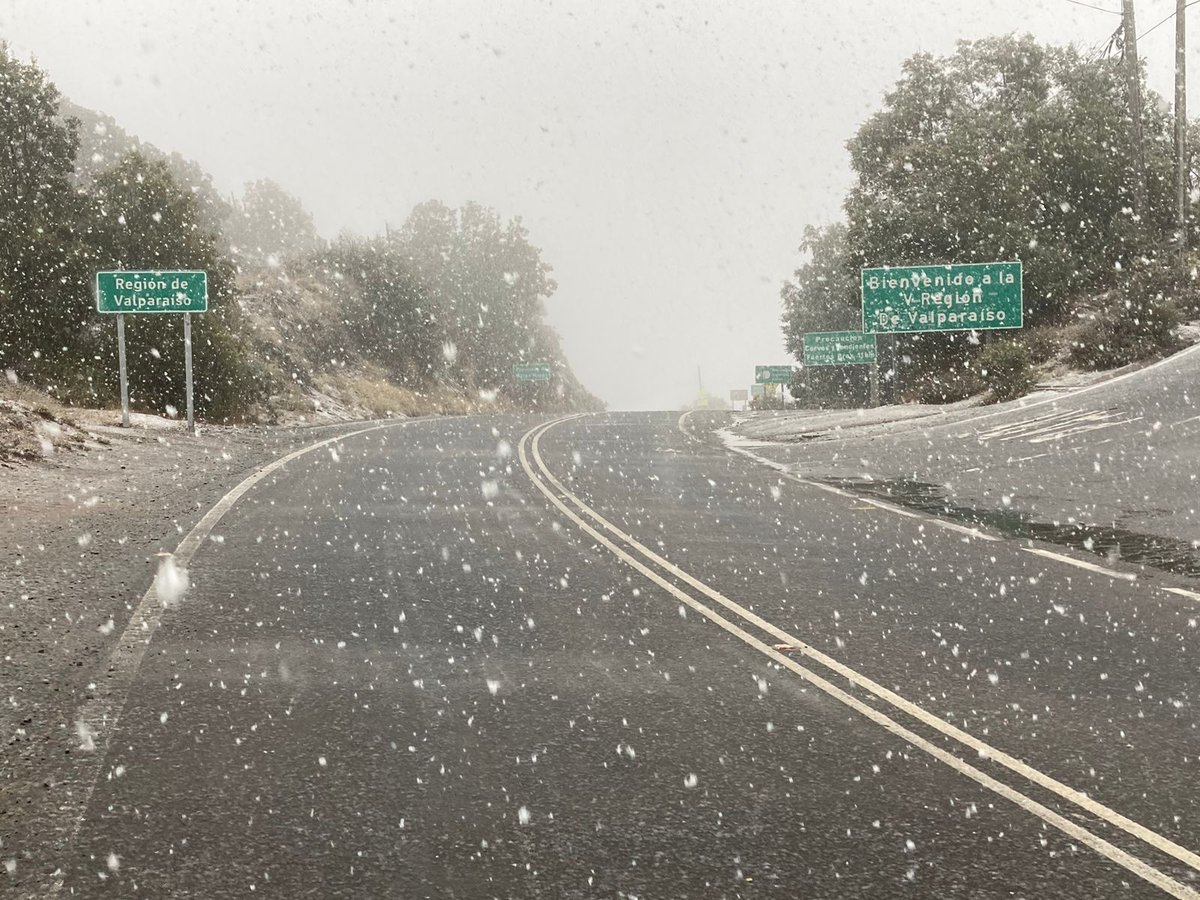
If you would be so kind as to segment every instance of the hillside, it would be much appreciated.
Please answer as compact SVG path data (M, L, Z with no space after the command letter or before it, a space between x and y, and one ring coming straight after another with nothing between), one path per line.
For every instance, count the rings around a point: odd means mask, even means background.
M356 336L349 323L363 312L367 302L356 285L299 262L283 268L252 268L238 275L238 293L252 356L268 374L274 389L255 414L263 420L282 422L431 414L459 414L490 410L518 410L530 406L549 411L603 408L601 403L583 388L566 365L559 369L561 392L525 398L516 395L513 385L506 391L481 387L462 377L444 353L438 370L424 378L405 378L387 370L371 353L355 349Z
M192 317L196 414L205 422L282 422L499 410L594 410L602 405L575 378L544 313L557 288L549 266L517 218L507 219L475 203L453 209L432 199L392 218L404 224L382 236L321 237L301 200L267 178L248 184L240 195L221 196L200 164L142 141L109 116L65 100L37 64L20 62L0 45L0 171L0 367L26 399L2 392L12 403L0 425L25 436L7 442L13 456L36 455L46 426L36 409L49 409L69 428L71 409L115 409L119 404L115 322L94 312L92 286L96 271L201 269L208 273L208 312ZM139 413L171 417L183 406L182 344L177 316L128 316L126 338L131 407ZM549 383L520 383L513 378L514 363L547 362L553 374Z

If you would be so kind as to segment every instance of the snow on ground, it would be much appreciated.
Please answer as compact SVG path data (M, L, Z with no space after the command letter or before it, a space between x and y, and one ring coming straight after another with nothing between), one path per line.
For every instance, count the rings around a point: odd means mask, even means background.
M984 405L980 396L948 404L927 404L911 403L867 409L767 410L734 414L732 432L726 439L735 435L754 441L790 443L823 440L837 440L846 436L867 437L877 434L893 433L907 424L922 420L921 425L944 424L973 415ZM1084 388L1153 364L1153 359L1116 369L1096 372L1072 370L1064 366L1044 374L1034 391L1016 400L986 407L990 413L1012 408L1019 408ZM1183 324L1178 331L1179 338L1188 346L1200 343L1200 321Z
M1200 320L1183 323L1177 330L1177 334L1186 344L1190 345L1200 343Z
M0 464L10 464L17 461L31 461L51 458L64 449L79 449L85 446L91 436L66 419L44 407L20 400L0 399Z
M955 404L943 405L907 404L866 409L826 409L748 412L736 415L733 421L735 431L746 438L765 441L793 442L823 438L836 438L845 430L882 425L941 414L951 408L969 408L979 405L972 400Z
M137 412L130 412L130 428L126 429L121 426L121 410L101 409L85 409L77 408L72 410L72 418L79 424L94 430L109 432L113 429L119 429L119 433L142 431L186 431L186 420L176 417L162 416Z

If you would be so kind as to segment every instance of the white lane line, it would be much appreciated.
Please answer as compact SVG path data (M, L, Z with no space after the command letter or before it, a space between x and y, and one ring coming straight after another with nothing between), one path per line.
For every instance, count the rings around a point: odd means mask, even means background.
M925 518L916 512L896 507L891 505L868 497L858 496L854 498L860 502L868 504L872 507L890 512L906 517L920 519Z
M1000 538L977 529L944 519L910 510L885 501L867 497L861 494L817 481L807 479L790 472L785 464L771 460L745 448L735 446L724 440L723 445L727 450L741 455L761 465L767 466L779 472L782 476L798 483L859 502L866 502L878 508L903 517L914 518L943 529L967 535L971 538L990 542L999 541ZM689 413L680 418L680 428L694 440L700 440L684 430L683 421Z
M75 754L74 758L86 770L77 777L82 784L79 792L73 792L58 810L71 831L67 849L74 843L108 751L110 739L114 733L136 673L154 635L161 625L163 607L158 598L155 579L142 596L108 661L104 679L98 679L97 693L76 711L76 721L85 723L90 730L95 750L89 753ZM417 419L377 424L316 442L289 453L257 469L224 495L187 534L172 554L180 568L185 568L216 525L241 497L262 480L288 463L319 449L365 433L403 426ZM62 891L65 874L60 867L50 888L51 895Z
M1026 457L1016 458L1015 459L1011 458L1007 461L1010 463L1021 463L1027 461L1029 461L1051 455L1049 452L1045 452Z
M714 623L881 727L1091 848L1174 897L1200 900L1200 894L1114 845L992 777L908 729L884 713L874 709L778 651L680 589L592 527L559 497L566 497L578 509L646 558L789 646L823 664L934 729L975 749L979 756L999 763L1200 871L1200 857L1136 823L941 720L734 603L644 547L565 489L544 463L539 450L540 438L563 419L527 431L519 443L518 455L525 472L537 489L579 528L645 577ZM529 456L558 493L550 489L529 463Z
M1078 559L1051 551L1034 547L1020 547L1025 552L1055 560L1075 567L1116 579L1131 581L1137 581L1137 574L1117 571L1086 561Z
M695 440L699 440L686 428L686 421L690 415L695 411L693 410L688 410L681 415L678 421L678 429L687 436Z
M1198 601L1200 601L1200 592L1191 591L1186 589L1171 587L1163 587L1162 590L1181 596Z
M1085 425L1078 425L1048 434L1028 438L1027 443L1036 444L1061 441L1078 435L1097 431L1132 423L1141 420L1141 416L1125 419L1108 421Z
M532 450L539 467L548 480L583 512L644 556L701 593L780 640L800 647L806 655L916 719L969 747L983 757L989 758L1044 788L1062 797L1200 871L1200 856L1101 804L1085 794L1058 781L943 720L763 619L667 561L607 520L564 487L545 465L538 451L541 436L566 419L549 422L533 437Z
M1065 415L1035 428L1019 429L1000 440L1004 442L1040 436L1048 436L1052 437L1069 429L1088 425L1109 423L1116 418L1115 414L1105 411L1091 411L1083 410L1071 415Z
M996 439L1005 440L1025 434L1055 428L1079 418L1089 415L1087 409L1063 412L1053 412L1015 422L1004 424L976 434L980 441L988 441Z
M918 513L881 501L844 490L831 485L805 479L790 472L785 465L769 459L746 449L733 446L725 442L726 449L744 456L759 464L768 466L790 480L863 503L902 516L929 522L946 529L961 532L973 538L997 542L1000 538L963 525ZM1022 550L1116 579L1131 581L1137 580L1137 574L1120 572L1040 548L1022 547ZM687 429L686 421L693 411L688 411L681 416L678 423L679 430L694 441L701 441ZM1200 593L1164 586L1163 590L1200 601ZM1043 453L1029 457L1013 460L1013 462L1021 462L1043 457L1051 454ZM557 423L551 423L548 428Z

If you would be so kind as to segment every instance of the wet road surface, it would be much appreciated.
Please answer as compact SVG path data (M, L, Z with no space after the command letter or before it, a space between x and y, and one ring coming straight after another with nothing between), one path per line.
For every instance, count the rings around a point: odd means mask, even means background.
M803 413L795 414L793 443L752 443L753 452L802 476L829 482L981 524L1013 536L1038 538L1111 558L1192 577L1200 576L1200 347L1194 347L1147 367L1058 397L987 408L960 409L884 426L805 434Z
M190 561L191 588L161 619L94 751L79 753L78 812L58 875L27 884L23 894L95 897L567 897L1192 896L1198 880L1196 605L1141 582L1120 582L1026 552L1018 541L991 540L794 482L680 428L677 414L594 415L558 421L508 418L424 421L349 437L279 467L232 505Z

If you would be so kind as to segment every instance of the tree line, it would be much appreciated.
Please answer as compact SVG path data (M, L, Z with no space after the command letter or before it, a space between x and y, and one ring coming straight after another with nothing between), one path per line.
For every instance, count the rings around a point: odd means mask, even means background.
M199 165L132 140L108 117L69 104L38 65L21 61L0 44L0 367L73 405L109 405L118 400L115 328L94 310L93 282L96 270L206 269L210 312L192 318L197 413L215 421L254 415L278 388L279 373L263 363L241 307L246 291L260 272L278 275L278 284L303 279L319 281L337 301L322 329L326 363L367 360L396 383L417 390L437 384L506 397L517 405L595 405L565 363L557 337L544 321L544 303L556 291L550 268L518 219L505 221L493 211L473 203L456 210L434 200L417 206L399 229L371 238L346 233L331 242L322 239L300 201L269 179L247 185L242 197L221 197ZM176 316L129 316L126 323L130 393L134 406L155 412L179 403L183 392L182 341ZM516 361L550 361L558 377L550 384L513 384L510 366ZM286 319L289 294L276 307Z
M1130 149L1127 87L1120 59L1037 43L1032 37L1013 35L959 43L952 56L914 55L903 64L902 77L847 145L855 180L844 202L845 221L806 228L799 247L805 259L781 290L786 348L800 359L805 331L861 330L859 272L862 267L1022 260L1026 328L1023 332L916 334L880 339L891 398L938 402L959 399L990 386L996 396L1011 391L998 374L1021 382L1023 366L1059 356L1083 367L1108 367L1169 350L1180 313L1197 309L1194 265L1179 266L1174 208L1173 120L1165 103L1152 95L1143 108L1147 205L1141 216L1133 214L1135 175ZM868 392L866 367L803 370L792 387L801 402L864 402ZM1195 184L1195 153L1188 166Z

